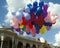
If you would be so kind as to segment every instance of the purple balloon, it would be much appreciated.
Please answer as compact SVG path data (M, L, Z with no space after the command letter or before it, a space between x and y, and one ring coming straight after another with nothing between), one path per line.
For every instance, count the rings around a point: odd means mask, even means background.
M19 33L20 35L24 35L22 34L25 32L21 31Z
M36 30L36 33L39 34L39 30Z
M47 3L46 5L43 6L44 10L47 11L48 7Z
M22 31L20 29L20 28L14 29L18 32Z
M44 11L43 9L42 16L45 18L47 15L47 11Z

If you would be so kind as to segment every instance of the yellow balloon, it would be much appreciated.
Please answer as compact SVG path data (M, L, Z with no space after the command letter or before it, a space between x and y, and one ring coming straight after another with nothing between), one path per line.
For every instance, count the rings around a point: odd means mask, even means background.
M44 24L40 30L40 33L43 34L44 34L46 30L46 26Z
M20 28L23 28L25 26L22 24L20 24Z

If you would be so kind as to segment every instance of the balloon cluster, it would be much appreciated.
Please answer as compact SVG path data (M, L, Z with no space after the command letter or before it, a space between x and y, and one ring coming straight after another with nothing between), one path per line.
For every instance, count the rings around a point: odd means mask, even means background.
M26 5L26 7L22 9L20 8L19 7L18 11L14 12L12 12L12 16L13 16L12 20L10 20L10 24L13 28L14 29L18 32L20 32L20 34L24 34L22 33L25 32L29 35L30 33L33 37L37 35L35 34L39 34L39 32L42 34L44 34L46 30L50 30L53 23L54 25L56 23L57 15L56 14L52 14L49 12L47 12L49 6L47 5L49 4L44 4L44 2L43 1L38 3L36 0L35 2L32 3L34 4L30 4L30 3Z

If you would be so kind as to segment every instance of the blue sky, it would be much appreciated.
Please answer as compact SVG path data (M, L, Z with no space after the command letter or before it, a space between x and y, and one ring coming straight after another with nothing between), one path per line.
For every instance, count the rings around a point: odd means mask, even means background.
M43 34L37 34L36 36L37 38L40 37L38 38L42 37L44 38L49 42L55 42L55 34L57 34L60 30L60 26L58 27L53 26L53 28L52 26L50 31L46 31L46 33L42 35ZM6 14L8 13L8 11L6 7L7 3L6 0L0 0L0 25L4 24L5 26L6 24L4 22ZM48 3L49 2L57 3L60 4L60 0L42 0L40 1L44 1Z

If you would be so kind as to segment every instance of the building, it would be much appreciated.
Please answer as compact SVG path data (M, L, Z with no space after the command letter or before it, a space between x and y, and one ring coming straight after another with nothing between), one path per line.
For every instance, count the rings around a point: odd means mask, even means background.
M29 38L21 36L22 35L18 35L10 28L0 28L0 48L50 48L49 44L46 43L48 42L42 43L40 42L38 38L37 40L35 39Z

